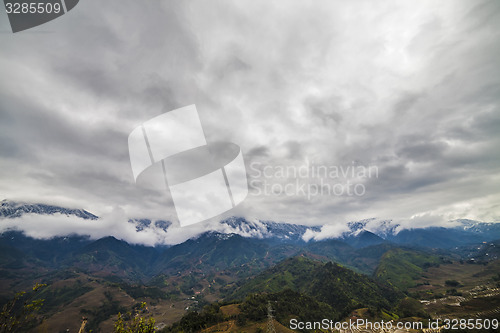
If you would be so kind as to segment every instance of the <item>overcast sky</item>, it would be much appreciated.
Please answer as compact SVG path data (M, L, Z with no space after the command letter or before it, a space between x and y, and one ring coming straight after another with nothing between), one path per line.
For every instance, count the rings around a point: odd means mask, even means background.
M5 12L0 14L0 199L50 203L86 209L99 216L120 212L119 216L177 219L169 195L134 182L126 143L129 133L143 122L165 112L195 103L208 141L230 141L241 147L250 181L254 181L246 201L223 216L239 215L251 218L309 224L336 224L367 218L391 219L415 226L431 225L458 218L500 222L500 1L273 1L108 1L82 0L73 10L58 19L27 31L12 34ZM328 177L325 182L359 184L357 195L265 193L264 182L278 189L288 184L314 184L321 180L274 173L283 167L298 168L305 165L333 168L375 167L378 174L369 176Z

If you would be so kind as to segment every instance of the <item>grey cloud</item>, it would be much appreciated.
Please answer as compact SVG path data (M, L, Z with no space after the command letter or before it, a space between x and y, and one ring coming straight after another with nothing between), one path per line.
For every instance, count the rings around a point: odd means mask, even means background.
M331 125L328 123L338 124L342 121L343 117L341 113L341 108L339 105L338 97L333 96L327 99L319 99L319 100L309 97L305 102L305 107L310 111L312 116L316 117L325 125Z
M396 102L393 107L393 111L396 115L400 117L404 117L405 114L418 103L418 101L422 99L422 94L416 93L411 93L407 92L409 93L402 93L401 95Z
M293 160L299 159L303 157L304 155L304 151L302 147L301 143L300 143L296 141L286 141L285 145L288 151L287 157Z
M393 0L376 6L367 1L348 3L317 2L313 5L298 1L271 4L263 1L166 3L100 2L91 0L81 4L67 15L35 29L51 33L2 34L0 97L0 191L5 196L81 206L100 215L119 205L131 217L176 217L168 192L132 181L126 136L141 123L171 109L196 103L208 142L227 141L240 145L248 168L253 161L263 166L301 165L308 161L321 165L373 165L379 168L379 178L358 180L366 187L366 194L360 197L317 196L310 200L301 196L251 196L233 212L249 217L313 224L334 223L373 217L419 221L410 217L440 215L486 219L498 216L498 174L500 169L499 132L500 41L497 37L499 9L497 1L483 1L473 4L463 1L405 3ZM270 179L273 183L284 184L288 179ZM464 210L467 205L482 208Z
M245 155L251 160L254 158L252 157L265 157L269 156L269 148L264 146L257 146L259 147L255 147L248 151Z
M441 158L445 153L448 146L446 143L440 142L411 142L396 151L396 154L404 158L418 162L435 161Z

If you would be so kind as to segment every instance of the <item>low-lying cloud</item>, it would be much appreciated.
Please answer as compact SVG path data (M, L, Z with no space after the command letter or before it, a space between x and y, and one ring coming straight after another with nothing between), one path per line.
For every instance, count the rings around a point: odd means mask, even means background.
M319 241L322 240L341 237L343 233L347 232L350 230L347 224L336 224L334 225L328 225L322 226L320 231L315 231L310 229L306 230L306 231L302 237L303 240L307 242L311 240Z
M237 234L244 237L261 238L269 237L270 235L265 225L259 221L250 221L249 225L233 226L213 220L185 227L181 227L175 223L164 229L161 224L151 223L146 226L141 226L140 230L137 229L137 224L127 218L124 210L118 208L96 220L83 219L75 216L56 213L51 215L31 214L25 214L19 217L0 219L0 234L7 231L22 231L26 236L38 239L48 239L73 235L88 236L92 239L97 239L110 236L126 241L132 244L140 244L149 246L164 245L175 245L200 235L208 231L212 231L227 234Z

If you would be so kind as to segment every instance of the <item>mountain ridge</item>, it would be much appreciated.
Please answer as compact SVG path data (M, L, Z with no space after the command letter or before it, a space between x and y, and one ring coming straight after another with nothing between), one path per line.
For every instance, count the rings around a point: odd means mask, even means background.
M66 208L59 206L45 204L35 203L30 203L16 202L5 199L0 202L0 218L16 218L20 217L25 214L31 214L52 215L58 213L68 216L72 215L83 219L96 220L99 218L97 216L83 209L76 209Z
M460 220L454 220L451 227L431 226L424 228L404 228L390 220L378 220L374 218L345 223L348 230L335 234L329 234L325 226L309 226L297 224L254 219L247 219L243 217L230 217L216 223L208 224L209 231L214 231L226 234L237 234L245 238L268 239L281 242L302 244L316 242L322 239L336 239L344 242L356 248L360 248L389 242L402 245L437 248L450 248L485 241L500 239L500 223L483 222L464 219ZM3 200L0 206L0 227L2 218L15 219L27 214L51 215L58 214L73 216L87 220L98 220L99 217L83 209L73 209L43 204L25 203ZM134 218L127 221L135 225L136 232L143 232L155 228L168 234L173 227L172 222L163 220L153 220L145 218ZM189 238L195 239L204 233L202 232ZM312 233L313 237L309 237Z

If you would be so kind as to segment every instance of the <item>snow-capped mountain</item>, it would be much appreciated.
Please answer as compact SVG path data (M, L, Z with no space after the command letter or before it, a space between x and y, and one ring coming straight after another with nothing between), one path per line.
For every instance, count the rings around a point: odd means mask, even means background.
M144 230L152 226L159 228L166 232L168 228L172 225L172 222L163 220L159 220L153 221L150 219L129 219L129 223L135 224L136 230L137 231L139 232Z
M233 233L248 237L267 238L274 238L283 240L298 241L302 239L302 237L307 230L319 231L320 227L310 227L302 225L269 221L254 220L250 221L241 217L233 217L220 221L220 224L230 227L224 231Z
M95 215L85 210L81 209L72 209L56 206L44 204L37 204L25 203L10 201L5 199L0 202L0 218L16 218L20 217L25 214L29 214L52 215L57 213L69 216L72 215L84 219L95 220L99 218Z
M351 236L356 235L364 231L370 232L384 239L396 235L400 226L400 225L395 223L391 220L378 220L374 218L366 219L360 221L348 222L347 225L351 231L346 232L344 236L347 237Z
M195 237L207 232L215 232L228 235L233 234L248 238L268 240L275 242L307 243L329 239L336 239L357 248L389 242L397 244L414 246L446 248L460 246L478 242L491 241L500 238L500 223L487 223L470 220L456 220L453 227L443 227L439 226L423 228L405 229L391 220L368 219L349 222L345 225L339 227L330 225L320 226L311 226L238 217L232 217L221 221L207 224L207 228L187 237ZM4 200L0 204L0 219L15 219L27 214L51 215L58 214L69 216L76 216L83 219L96 220L97 216L85 210L79 209L73 209L44 204L22 203ZM134 225L136 233L149 232L153 235L158 232L168 235L180 231L179 227L174 227L170 221L145 219L131 219L127 221ZM170 245L175 243L164 243Z
M500 233L500 223L489 223L483 222L467 219L460 219L452 221L460 224L453 229L466 231L472 233L479 234Z

